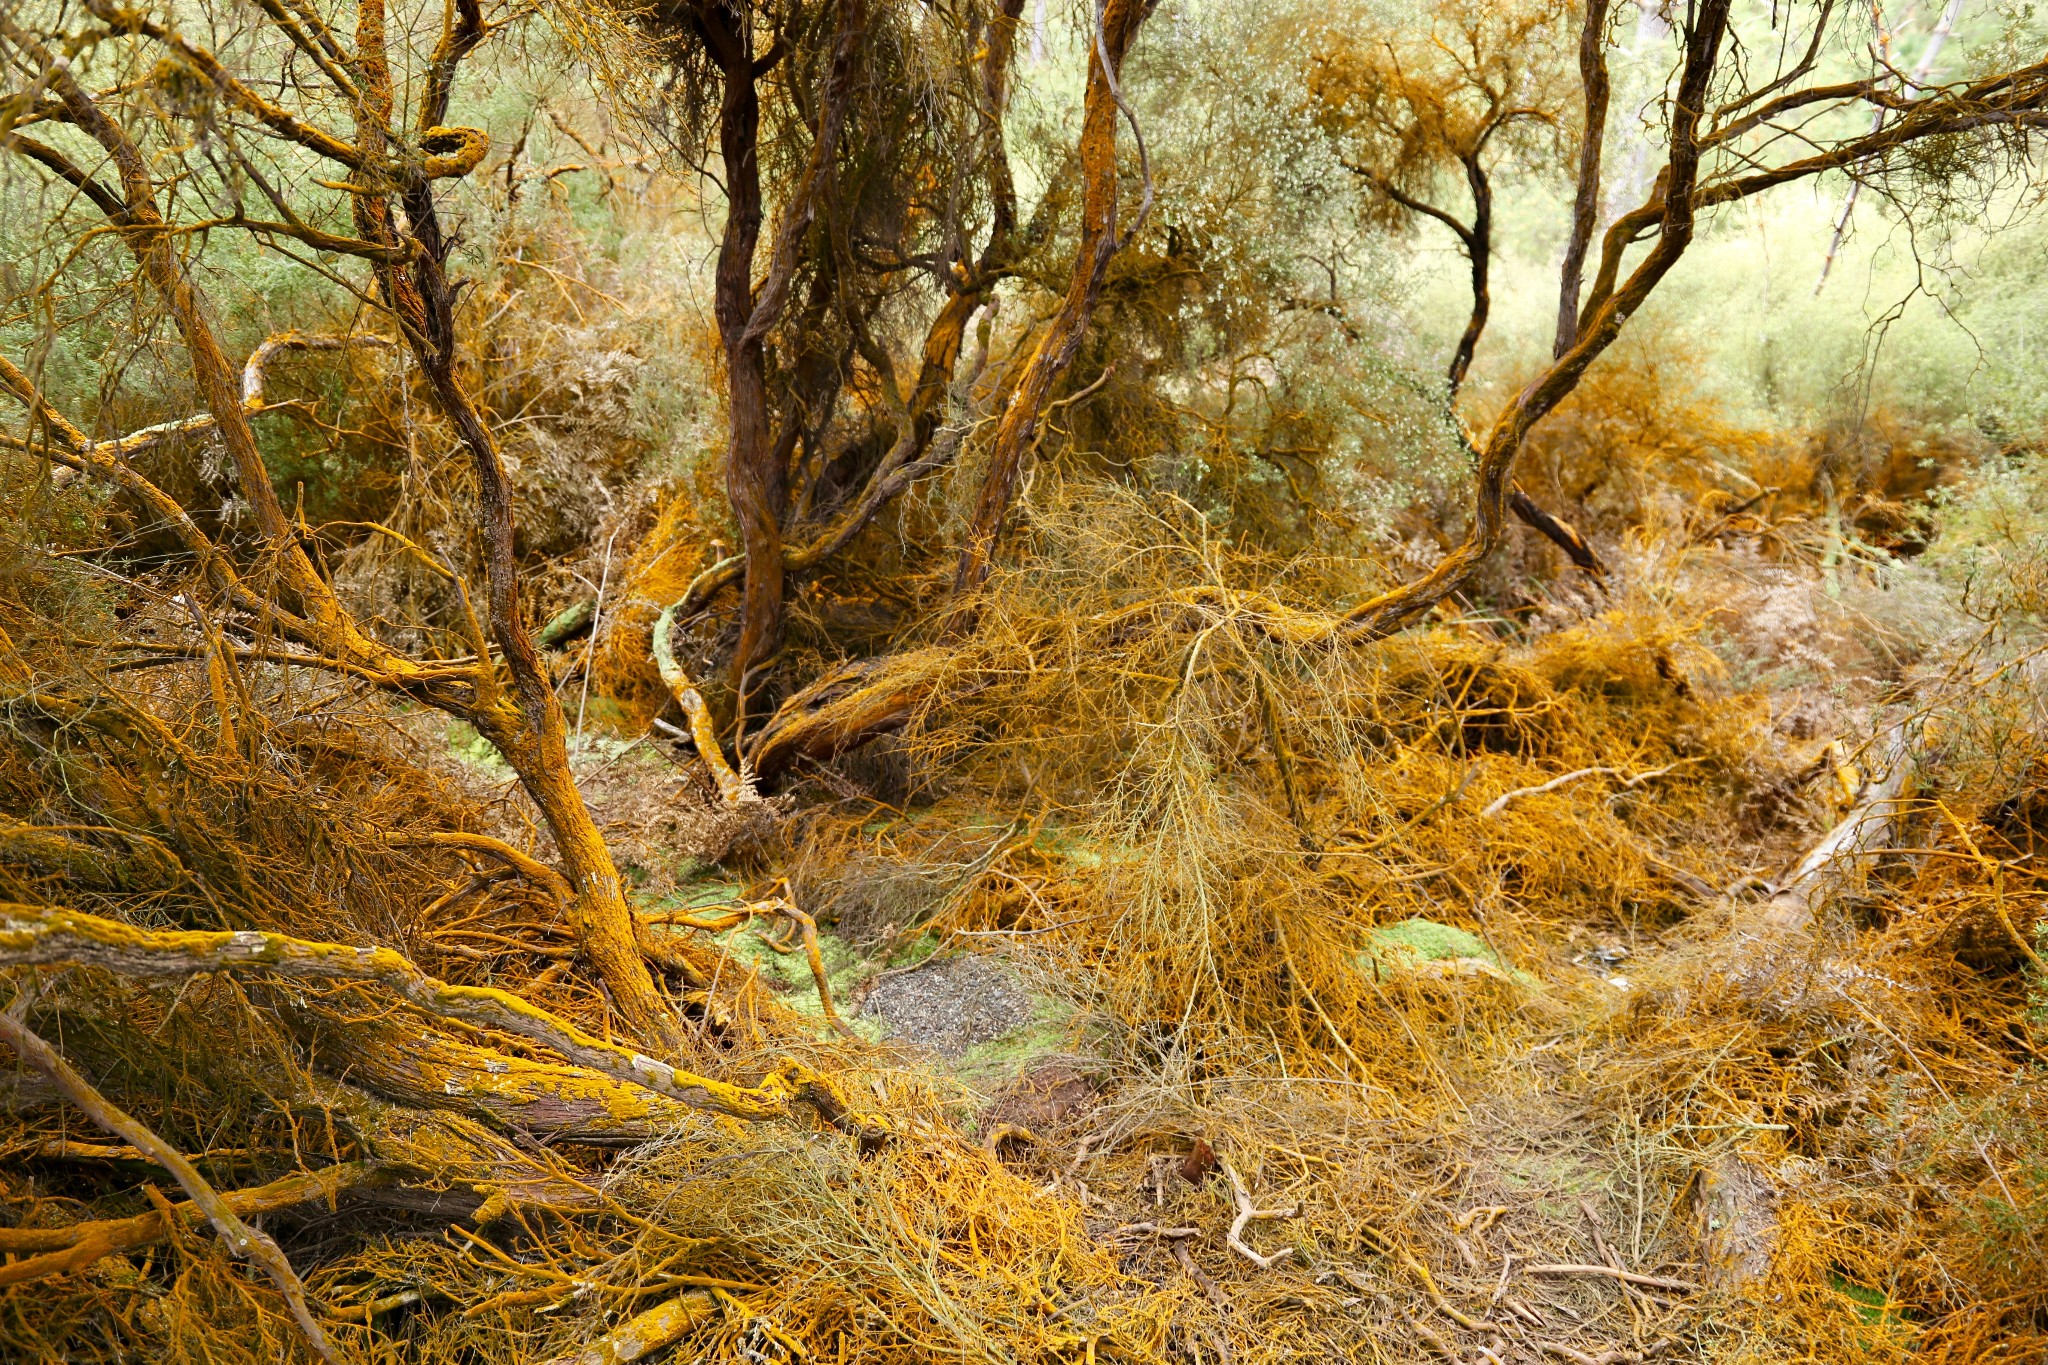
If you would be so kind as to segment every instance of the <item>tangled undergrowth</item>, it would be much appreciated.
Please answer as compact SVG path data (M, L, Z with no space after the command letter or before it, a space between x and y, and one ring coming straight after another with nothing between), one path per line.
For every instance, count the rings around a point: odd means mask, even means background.
M113 581L79 565L105 507L80 490L9 485L44 548L9 547L1 660L0 890L12 963L55 907L135 929L252 931L396 951L438 983L511 992L598 1046L587 1052L429 1008L382 980L285 977L261 970L20 968L19 1017L236 1199L284 1248L338 1353L367 1360L798 1359L1161 1360L1412 1359L2022 1360L2048 1346L2042 1033L2040 572L2027 535L2037 482L2013 464L1940 508L1965 587L1898 564L1857 517L1887 490L1882 469L1830 510L1802 444L1710 420L1659 376L1620 369L1556 423L1536 457L1604 538L1607 580L1521 580L1512 613L1443 608L1422 630L1362 648L1330 635L1329 613L1381 587L1400 567L1257 549L1174 496L1046 472L969 635L889 621L934 594L902 574L876 611L858 564L827 575L796 603L798 648L901 646L924 700L902 735L807 772L756 821L731 820L693 754L656 732L586 744L576 777L641 889L642 947L689 1026L683 1066L761 1095L780 1076L819 1076L808 1100L742 1120L592 1066L622 1022L579 964L538 813L475 741L432 715L219 646L168 578ZM0 1102L0 1352L26 1359L280 1360L308 1349L283 1297L204 1229L141 1150L113 1143L25 1070ZM850 1018L879 974L927 952L997 954L1059 1005L1056 1048L963 1068L830 1028L809 971L763 971L764 954L802 959L791 898L863 965L824 986ZM698 496L613 510L632 550L563 578L624 584L558 678L616 720L660 716L649 632L706 563ZM1809 924L1772 919L1790 867L1906 764L1913 785L1878 803L1885 834L1832 873ZM530 407L588 419L592 388L526 376L509 346L499 376ZM374 537L338 565L349 585L426 582ZM1673 481L1712 456L1783 489L1757 499Z
M37 974L21 1018L256 1214L288 1254L346 1359L601 1360L677 1342L678 1359L1608 1359L2022 1361L2046 1346L2042 1159L2039 660L2016 616L1951 653L1914 654L1932 627L1882 629L1871 585L1829 597L1816 569L1721 544L1628 554L1603 590L1521 626L1469 613L1368 650L1301 641L1290 602L1341 596L1342 565L1247 559L1174 502L1071 487L1039 503L1025 551L891 753L844 761L764 845L726 851L722 873L681 870L683 912L645 903L649 953L689 1017L695 1069L757 1084L791 1059L826 1077L831 1103L762 1122L697 1112L527 1036L434 1013L374 982L183 970L156 982L90 964ZM511 990L590 1036L613 1028L606 998L579 979L531 814L402 710L276 669L164 660L183 627L172 599L117 602L57 559L10 579L24 614L7 647L4 859L11 943L50 905L149 930L228 929L394 948L439 981ZM23 1359L286 1359L306 1346L282 1299L168 1200L141 1152L107 1143L24 1072L6 1094L5 1350ZM881 968L907 943L1004 955L1072 1011L1060 1049L971 1074L827 1030L718 932L781 885ZM1807 924L1772 918L1801 854L1829 824L1868 817L1882 788L1883 836L1833 870ZM1895 661L1860 693L1755 670L1786 655L1791 626L1813 658ZM139 649L122 672L65 643L117 609ZM600 748L582 761L594 793L621 755ZM1738 610L1799 590L1805 614ZM861 795L891 786L920 794L905 807Z

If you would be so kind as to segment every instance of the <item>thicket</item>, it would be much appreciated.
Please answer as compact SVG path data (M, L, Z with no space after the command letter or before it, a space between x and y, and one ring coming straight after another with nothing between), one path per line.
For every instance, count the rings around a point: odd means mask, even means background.
M2023 1361L2048 1348L2044 616L2034 132L2048 113L2048 56L2030 11L1959 3L1899 24L1830 4L1298 6L678 0L646 6L44 0L2 7L0 593L0 1354L25 1360L1252 1359ZM875 1039L862 1000L927 960L993 954L1039 998L1038 1043L977 1069Z

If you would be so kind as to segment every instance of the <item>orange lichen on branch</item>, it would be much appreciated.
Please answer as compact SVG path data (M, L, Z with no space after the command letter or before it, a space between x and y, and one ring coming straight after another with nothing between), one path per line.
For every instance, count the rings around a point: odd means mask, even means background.
M17 1258L0 1267L0 1287L53 1275L75 1273L102 1258L143 1248L168 1237L174 1222L197 1228L208 1216L197 1204L187 1201L170 1206L172 1219L155 1210L126 1219L107 1219L56 1227L0 1228L0 1251ZM309 1204L333 1202L340 1194L368 1185L396 1181L402 1173L398 1166L376 1162L349 1162L287 1176L260 1186L219 1192L225 1205L244 1220Z
M15 965L89 964L127 975L162 978L210 972L261 971L289 977L375 982L426 1013L503 1031L550 1048L576 1064L710 1112L748 1120L782 1119L798 1097L835 1110L834 1122L851 1117L864 1127L884 1126L851 1115L823 1078L798 1062L787 1061L752 1089L697 1075L595 1037L515 995L489 987L453 985L425 975L404 956L390 949L315 942L263 931L154 931L75 911L17 904L0 906L0 963Z

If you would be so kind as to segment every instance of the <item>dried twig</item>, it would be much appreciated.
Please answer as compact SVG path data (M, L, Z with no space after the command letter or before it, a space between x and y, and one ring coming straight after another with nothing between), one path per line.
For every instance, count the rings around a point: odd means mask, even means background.
M173 1222L155 1210L131 1217L93 1221L52 1228L0 1228L0 1253L23 1257L0 1266L0 1287L32 1281L50 1275L75 1273L105 1256L124 1253L154 1244L168 1234ZM287 1176L260 1186L224 1192L221 1197L239 1216L248 1217L305 1204L330 1201L344 1190L395 1179L397 1169L378 1163L352 1162ZM205 1214L197 1205L187 1202L172 1206L171 1213L188 1225L196 1225Z
M1231 1164L1225 1159L1222 1168L1232 1188L1237 1214L1228 1235L1228 1246L1262 1269L1270 1269L1296 1253L1296 1248L1289 1246L1269 1256L1262 1256L1242 1240L1242 1234L1251 1222L1261 1220L1285 1220L1297 1217L1300 1211L1298 1205L1282 1209L1260 1209L1255 1206L1245 1186Z
M1177 1238L1169 1241L1170 1252L1185 1271L1217 1308L1228 1308L1230 1301L1215 1280L1202 1270L1194 1260L1185 1240Z
M1624 770L1615 767L1595 766L1569 772L1542 784L1510 790L1494 800L1479 813L1482 819L1494 818L1509 804L1518 798L1551 792L1588 777L1600 775L1620 775ZM1643 782L1668 774L1688 760L1681 760L1664 767L1644 772L1624 779L1619 785L1624 789L1631 789Z
M1523 1267L1525 1273L1541 1275L1581 1275L1607 1277L1634 1285L1676 1292L1698 1292L1699 1286L1693 1282L1639 1274L1604 1265L1570 1264L1533 1264Z
M340 1360L308 1307L304 1285L279 1247L269 1236L249 1226L184 1156L145 1125L109 1101L69 1063L9 1010L0 1010L0 1039L8 1043L22 1060L47 1075L75 1105L99 1125L146 1154L172 1174L192 1202L209 1218L232 1253L261 1266L282 1294L316 1355L334 1365Z
M1595 1356L1558 1343L1546 1342L1536 1342L1540 1349L1574 1362L1578 1365L1633 1365L1642 1358L1635 1352L1622 1349L1612 1349Z
M1435 1353L1453 1365L1464 1365L1463 1357L1446 1339L1429 1327L1410 1317L1409 1326L1419 1339Z

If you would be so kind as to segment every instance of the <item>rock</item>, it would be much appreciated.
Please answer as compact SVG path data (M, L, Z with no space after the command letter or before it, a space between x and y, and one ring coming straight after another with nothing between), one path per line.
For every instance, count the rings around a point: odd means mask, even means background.
M1362 971L1437 980L1482 977L1535 986L1534 978L1507 965L1483 940L1467 931L1418 916L1376 929L1370 935L1368 946L1357 962Z

